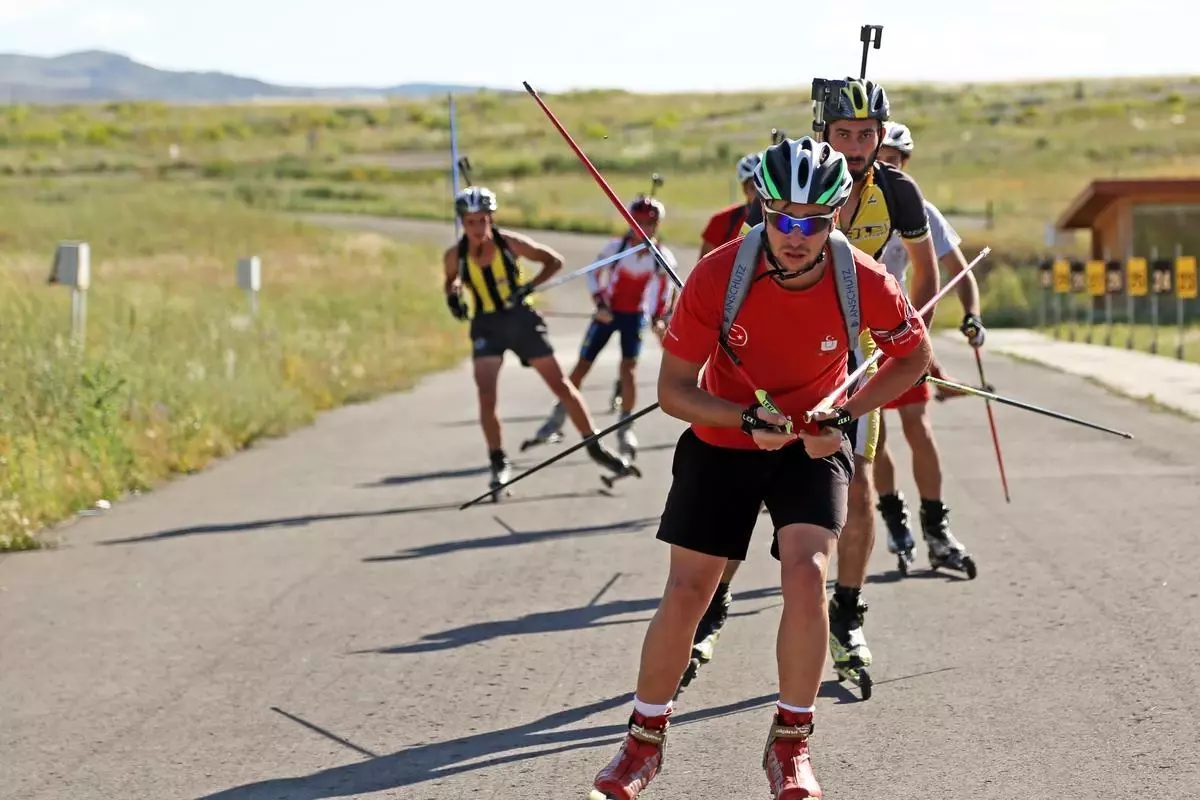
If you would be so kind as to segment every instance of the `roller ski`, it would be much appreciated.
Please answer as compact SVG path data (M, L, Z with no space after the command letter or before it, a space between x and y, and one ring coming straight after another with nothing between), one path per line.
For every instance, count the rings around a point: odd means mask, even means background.
M566 412L561 403L556 403L550 415L539 428L533 437L524 441L521 446L522 452L544 443L557 443L562 441L563 435L561 430L566 418Z
M646 787L662 768L666 734L669 726L670 711L661 716L648 718L634 710L629 720L628 733L616 755L596 776L587 800L634 800Z
M909 513L903 495L898 492L879 496L877 507L885 522L888 532L887 548L889 552L897 556L898 571L906 578L909 574L911 565L915 563L915 543L909 521Z
M715 646L726 623L732 599L728 584L723 583L718 586L710 603L696 629L690 660L677 689L677 698L696 676L700 667L712 660Z
M493 503L498 502L503 497L512 497L512 490L505 485L512 479L512 464L503 450L494 452L490 455L491 467L491 474L490 489L492 490L491 499Z
M945 568L964 573L971 580L975 580L977 573L976 564L963 546L951 532L948 518L949 510L940 500L922 500L920 515L923 533L928 549L928 556L931 569Z
M865 639L862 628L865 614L868 608L859 595L857 600L842 596L836 590L829 603L830 634L829 639L830 653L839 682L849 682L861 689L861 700L871 699L873 683L867 668L872 662L872 656Z
M776 800L803 800L807 798L823 798L823 792L812 770L808 741L814 730L812 713L793 712L777 707L764 750L762 765L768 780L772 798Z
M598 440L594 440L587 445L587 452L594 462L609 470L614 474L601 476L601 480L607 488L612 488L616 482L627 477L633 476L638 478L642 478L642 473L627 460L615 454L606 448Z
M636 460L638 451L639 443L637 438L632 429L632 422L617 430L618 451L632 462ZM620 418L621 422L627 420L631 414L626 411L620 411Z

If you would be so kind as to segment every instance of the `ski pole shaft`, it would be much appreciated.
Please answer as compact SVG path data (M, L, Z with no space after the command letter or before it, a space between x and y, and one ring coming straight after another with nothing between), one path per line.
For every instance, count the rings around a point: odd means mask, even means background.
M657 263L671 279L679 289L683 289L683 282L677 273L670 265L657 247L611 188L607 182L532 86L526 81L523 86L584 165L595 181L622 215L627 223L649 247ZM764 390L758 388L757 384L736 360L730 359L744 381L755 390L760 402L769 412L780 413Z
M456 197L461 188L457 135L455 103L453 94L448 95L449 103L450 143L452 164L451 169L454 196ZM455 228L455 238L461 238L461 221L456 211L454 220Z
M627 425L658 408L659 404L655 402L610 426L583 439L579 442L554 456L534 466L498 487L491 489L475 498L461 505L458 510L464 510L493 495L497 492L551 465L581 449Z
M1017 408L1103 432L1109 433L1127 439L1134 439L1133 434L1094 423L1059 412L1002 396L970 386L953 382L927 375L924 379L932 384L980 397Z
M1011 503L1011 499L1008 486L993 412L990 400L985 398L985 407L987 412L991 434L996 454L1001 482L1007 504ZM985 387L989 385L985 378L981 354L977 348L972 348L974 353L981 385Z
M883 352L877 349L874 354L855 369L843 382L839 387L822 399L813 411L809 412L809 418L816 413L831 411L835 401L861 378L871 366L883 357ZM943 297L979 263L990 253L990 247L985 247L964 269L952 278L917 312L917 316L922 317L932 309L939 300Z
M555 278L536 287L534 291L541 292L570 281L594 271L599 268L618 261L626 257L640 252L647 248L644 243L617 253L562 276Z

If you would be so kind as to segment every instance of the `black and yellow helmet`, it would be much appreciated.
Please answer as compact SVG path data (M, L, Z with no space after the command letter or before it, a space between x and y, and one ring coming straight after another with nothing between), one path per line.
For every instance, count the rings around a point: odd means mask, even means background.
M849 77L839 83L845 84L832 89L825 98L823 105L823 118L826 123L842 120L873 119L882 123L888 121L890 112L890 105L883 87L869 80L862 80Z

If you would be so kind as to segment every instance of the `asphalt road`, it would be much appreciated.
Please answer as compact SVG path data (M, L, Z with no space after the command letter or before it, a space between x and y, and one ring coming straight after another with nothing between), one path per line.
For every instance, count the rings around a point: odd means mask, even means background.
M477 426L469 371L465 367L424 380L414 391L324 415L315 425L57 531L59 548L0 558L0 797L24 800L412 798L585 798L592 776L613 754L627 717L641 639L663 585L667 549L653 538L681 424L656 412L637 424L645 479L623 481L606 496L591 461L577 454L517 485L510 501L456 510L487 487L486 456ZM813 761L829 798L1092 798L1143 795L1166 800L1200 795L1199 658L1200 574L1200 425L1118 398L1075 378L992 355L988 378L1005 393L1137 433L1130 442L1002 406L996 412L1014 502L1004 504L981 402L963 398L934 408L954 526L980 565L976 582L923 571L901 580L880 541L869 578L867 634L876 657L874 698L862 703L829 676L819 703ZM715 658L680 701L663 772L643 797L768 797L760 759L776 688L774 646L780 596L765 523L735 584L736 601ZM502 377L502 410L509 449L534 430L552 402L535 375L512 364ZM583 292L557 288L551 321L568 367L582 330ZM610 348L585 389L602 425L616 355ZM601 242L593 237L544 234L576 267L590 260ZM398 234L448 236L448 225L356 221ZM974 367L965 348L948 342L938 350L949 370L968 379ZM652 401L657 348L648 349L639 404ZM522 467L558 450L549 446L517 457Z

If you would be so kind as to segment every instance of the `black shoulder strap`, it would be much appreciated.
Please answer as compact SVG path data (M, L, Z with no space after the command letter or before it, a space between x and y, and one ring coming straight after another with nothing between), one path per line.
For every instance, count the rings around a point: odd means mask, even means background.
M725 234L725 241L727 242L732 240L736 231L739 231L748 218L748 209L749 203L730 215L730 223Z
M468 269L467 258L469 245L467 237L464 234L459 240L457 247L458 262L460 278L465 282L468 281Z
M514 291L520 284L520 274L516 256L512 252L499 229L493 228L493 235L496 246L500 248L501 256L505 267L506 277L510 286Z
M896 214L894 191L887 176L888 168L878 161L875 168L875 180L883 196L888 216L889 226L889 240L893 235L897 235L895 222Z

